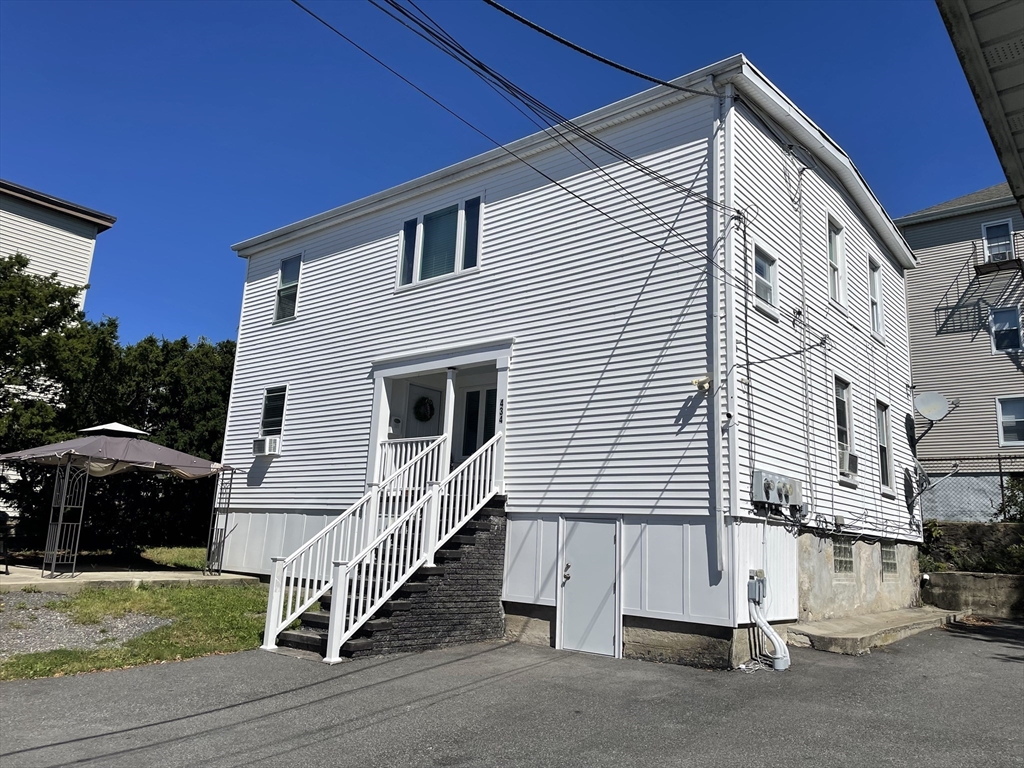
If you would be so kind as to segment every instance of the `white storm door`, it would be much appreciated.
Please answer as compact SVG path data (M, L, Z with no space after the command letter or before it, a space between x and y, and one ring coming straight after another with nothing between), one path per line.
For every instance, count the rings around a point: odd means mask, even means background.
M615 585L616 577L616 520L593 520L565 519L564 553L560 595L562 622L562 649L616 656L617 605Z
M413 384L409 384L408 393L408 411L406 417L406 438L416 438L440 435L441 427L441 412L444 400L440 391Z

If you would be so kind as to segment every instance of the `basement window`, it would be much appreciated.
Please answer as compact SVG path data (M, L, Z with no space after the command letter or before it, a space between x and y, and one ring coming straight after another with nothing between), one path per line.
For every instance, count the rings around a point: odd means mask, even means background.
M853 574L854 570L853 563L853 544L851 539L847 537L834 537L833 542L834 574Z
M883 578L887 576L892 576L898 574L897 551L895 542L881 542L881 562Z

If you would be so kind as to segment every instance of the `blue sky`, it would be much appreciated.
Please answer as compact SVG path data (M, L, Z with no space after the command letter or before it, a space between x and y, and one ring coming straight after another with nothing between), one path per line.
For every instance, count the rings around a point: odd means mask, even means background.
M126 343L146 336L235 338L245 266L228 247L235 242L331 208L490 149L491 145L284 0L257 2L28 2L1 0L0 5L0 177L118 216L117 225L99 237L86 309L89 317L117 316ZM666 80L742 51L848 152L893 217L1003 181L1000 166L933 1L895 2L508 2L507 6L590 49ZM645 83L560 47L477 1L422 0L425 9L478 56L565 115L575 116L641 90ZM310 7L501 142L530 133L533 127L473 76L366 3L307 0Z

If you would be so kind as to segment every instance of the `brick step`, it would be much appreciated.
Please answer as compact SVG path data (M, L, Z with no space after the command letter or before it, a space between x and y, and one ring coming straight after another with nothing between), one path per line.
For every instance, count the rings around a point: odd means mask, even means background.
M322 656L326 655L327 632L303 628L281 631L278 637L278 645L290 648L311 651ZM355 637L343 644L341 650L341 656L349 656L354 653L373 649L374 641L372 637Z
M398 612L406 611L411 608L411 602L408 600L397 598L393 596L377 611L376 616L381 617L386 617ZM332 599L330 595L325 595L320 602L322 611L329 613Z
M330 616L329 612L323 611L310 611L300 615L300 620L304 628L313 629L317 631L326 631L329 625ZM389 629L392 625L391 619L386 617L380 617L369 620L360 628L359 633L364 633L371 634L374 632Z

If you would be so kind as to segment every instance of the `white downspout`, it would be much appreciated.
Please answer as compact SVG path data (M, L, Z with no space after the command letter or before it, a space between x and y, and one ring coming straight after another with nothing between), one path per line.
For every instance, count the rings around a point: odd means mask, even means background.
M724 285L726 362L726 415L725 425L727 430L729 491L727 511L731 516L739 512L739 497L736 378L735 287L735 268L733 214L726 214L724 253L724 269L727 278ZM724 204L728 212L734 208L733 191L734 117L734 86L729 82L725 87L724 142Z
M722 367L720 334L721 324L717 253L718 239L722 231L723 216L719 207L713 206L711 211L712 221L710 244L711 267L708 271L708 288L711 305L710 344L711 350L709 414L711 420L712 460L715 487L713 500L716 529L717 570L723 573L725 566L724 478L722 449L723 441L721 398ZM719 142L723 141L721 116L722 108L721 100L716 97L714 108L713 141L711 145L710 172L714 201L720 201L723 192L719 177Z

